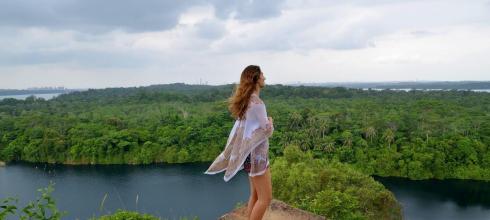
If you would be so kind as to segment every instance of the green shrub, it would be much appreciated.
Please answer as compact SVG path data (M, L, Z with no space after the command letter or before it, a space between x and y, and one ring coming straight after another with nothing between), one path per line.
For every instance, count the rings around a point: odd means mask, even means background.
M118 209L115 214L110 215L106 215L102 216L97 220L160 220L160 219L154 216L147 214L141 214L137 212L131 211L126 211ZM94 217L92 220L96 220Z
M401 206L396 200L393 194L382 185L371 177L360 172L352 168L348 165L337 162L324 159L314 159L312 155L308 153L304 153L296 147L287 147L284 151L284 157L277 157L272 165L273 196L293 206L324 216L329 219L402 219L402 213Z
M11 197L4 199L0 202L0 219L5 219L8 215L13 215L18 217L18 219L25 220L29 219L44 220L59 220L68 213L65 211L62 212L57 209L55 200L52 198L51 194L54 189L54 183L50 182L47 188L37 189L42 194L34 202L32 201L28 203L25 207L21 208L17 207L18 199Z

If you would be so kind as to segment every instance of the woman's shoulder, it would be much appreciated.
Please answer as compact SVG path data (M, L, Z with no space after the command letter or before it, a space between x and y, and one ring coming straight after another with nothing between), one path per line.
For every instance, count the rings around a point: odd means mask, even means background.
M256 95L252 95L250 99L249 104L247 111L247 115L251 114L252 115L260 114L265 111L265 105L263 101Z
M264 104L262 100L255 94L252 94L250 98L250 103L253 104Z

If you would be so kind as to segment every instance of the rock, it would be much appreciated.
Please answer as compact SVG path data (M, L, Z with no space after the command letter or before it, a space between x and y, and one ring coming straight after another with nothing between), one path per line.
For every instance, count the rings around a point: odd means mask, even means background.
M0 161L0 166L5 166L7 164L3 161Z
M289 206L289 205L281 201L273 199L269 207L264 215L263 220L325 220L325 217L319 216L310 212L309 212ZM247 208L245 204L244 206L238 208L226 214L219 218L219 220L247 220L246 215L246 210Z

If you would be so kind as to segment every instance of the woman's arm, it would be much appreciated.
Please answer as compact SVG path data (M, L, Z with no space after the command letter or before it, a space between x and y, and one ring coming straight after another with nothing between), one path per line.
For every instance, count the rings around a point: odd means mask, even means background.
M266 134L268 137L272 135L274 129L273 124L272 118L267 116L265 105L262 103L258 104L252 104L251 110L253 111L253 116L254 114L259 123L261 128L265 130Z

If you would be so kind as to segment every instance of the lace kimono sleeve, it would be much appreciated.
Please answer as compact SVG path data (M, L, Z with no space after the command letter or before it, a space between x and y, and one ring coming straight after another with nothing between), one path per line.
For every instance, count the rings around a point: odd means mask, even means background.
M266 136L269 137L272 135L274 129L270 121L269 121L264 103L260 102L262 103L253 103L249 111L251 111L251 115L253 115L258 122L260 128L264 129Z

